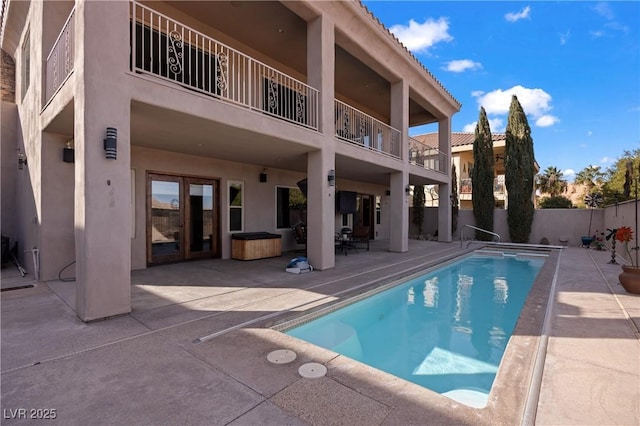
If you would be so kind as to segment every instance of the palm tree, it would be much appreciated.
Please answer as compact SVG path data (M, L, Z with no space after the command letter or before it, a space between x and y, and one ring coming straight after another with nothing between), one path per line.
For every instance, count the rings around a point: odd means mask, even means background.
M584 184L587 188L587 193L592 192L593 188L599 187L603 184L604 178L604 174L601 170L601 166L595 166L591 165L576 174L574 182L577 184Z
M553 197L558 196L560 193L565 191L567 187L567 181L563 177L563 173L555 167L550 166L538 177L538 187L541 192L550 194L552 198Z

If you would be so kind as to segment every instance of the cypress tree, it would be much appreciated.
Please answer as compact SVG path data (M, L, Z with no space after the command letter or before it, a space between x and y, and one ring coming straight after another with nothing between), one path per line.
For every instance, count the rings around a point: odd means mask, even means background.
M532 200L534 184L534 163L533 142L529 125L525 114L516 96L514 94L509 110L506 131L505 160L505 183L508 194L507 219L511 242L524 243L528 242L533 221L534 207Z
M413 195L413 223L416 225L419 237L422 234L422 227L424 219L425 190L425 185L415 185Z
M476 126L473 147L474 166L471 173L472 187L472 197L473 211L476 226L485 230L493 232L494 227L494 211L495 203L493 190L494 176L494 168L495 162L493 154L493 142L489 122L486 115L485 109L481 106L478 122ZM494 237L490 234L476 230L476 239L481 240L490 240Z
M457 188L458 187L457 180L457 174L455 164L452 163L451 170L451 189L452 187L451 196L451 207L452 205L451 214L452 214L451 229L452 233L456 232L458 226L459 204Z

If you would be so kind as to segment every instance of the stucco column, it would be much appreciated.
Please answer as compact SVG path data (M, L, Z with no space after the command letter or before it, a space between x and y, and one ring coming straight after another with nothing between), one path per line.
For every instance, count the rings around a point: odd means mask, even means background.
M42 132L41 159L41 184L42 188L41 197L40 264L40 277L42 281L56 280L61 269L76 259L74 247L74 164L62 162L62 150L64 146L65 137ZM64 276L73 276L74 272L73 266L69 268Z
M76 6L76 52L75 143L76 148L75 171L75 230L76 252L76 311L81 320L88 321L130 312L131 216L130 181L130 100L124 74L128 68L129 54L129 2L79 2ZM103 145L107 127L117 128L117 159L107 159Z
M335 186L330 186L327 178L330 170L335 170L334 77L335 47L334 24L322 16L307 24L307 59L308 83L313 87L319 90L319 129L325 139L322 150L308 153L307 176L308 181L307 196L307 254L312 267L321 270L335 267L334 233L335 221Z
M406 81L402 80L391 84L391 115L390 119L392 128L393 127L401 131L400 135L401 153L404 164L404 168L402 172L392 173L390 176L390 209L389 250L396 252L408 252L409 212L408 196L406 193L406 189L409 184L408 165L408 128L409 106L409 87Z
M439 120L438 136L439 146L439 150L445 154L445 166L448 179L446 184L440 183L438 194L440 200L438 210L438 241L450 242L452 233L451 230L451 185L451 145L450 141L451 133L451 120L447 118ZM460 171L458 168L457 172L458 178L460 175Z

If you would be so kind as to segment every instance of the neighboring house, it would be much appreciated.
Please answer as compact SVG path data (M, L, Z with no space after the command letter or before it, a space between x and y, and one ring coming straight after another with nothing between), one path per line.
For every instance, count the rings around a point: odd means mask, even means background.
M474 133L464 132L452 132L451 137L452 153L450 162L456 166L458 196L460 209L473 209L472 200L472 190L471 173L474 163L473 153ZM494 195L496 208L507 209L507 194L505 184L504 156L506 139L506 133L492 133L493 149L495 158L494 175ZM437 146L438 134L434 133L412 136L411 139L427 146ZM437 199L428 196L434 191L426 191L427 195L426 206L438 206ZM539 172L539 166L535 161L535 173Z
M412 184L438 184L443 197L450 193L451 117L461 108L459 103L360 2L127 1L8 1L2 16L2 48L15 63L15 101L2 102L2 231L26 249L38 248L41 280L54 280L65 266L75 261L76 311L84 321L130 312L130 271L161 263L201 258L230 258L232 233L262 231L281 234L283 251L299 248L291 228L298 219L307 222L307 252L310 263L319 270L335 267L334 234L343 226L368 225L371 238L386 241L391 252L408 251L408 191ZM439 127L432 151L439 161L418 165L409 162L409 128L433 122ZM440 240L450 241L451 208L447 203L439 208ZM301 187L306 193L306 206L301 205Z

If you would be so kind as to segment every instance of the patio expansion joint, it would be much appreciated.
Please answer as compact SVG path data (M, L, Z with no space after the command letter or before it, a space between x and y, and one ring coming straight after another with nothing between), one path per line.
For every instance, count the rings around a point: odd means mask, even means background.
M588 252L590 258L594 266L597 270L602 280L606 285L618 306L637 341L640 343L640 331L637 326L633 318L627 310L614 290L611 284L605 276L602 270L597 263L592 254L593 253Z
M249 410L247 412L255 408L265 401L270 399L258 390L255 389L245 382L224 370L221 369L212 364L205 358L196 353L190 351L186 346L177 343L177 347L178 347L185 352L190 356L202 364L206 367L227 377L231 379L243 387L255 393L261 397L261 401L254 406ZM242 414L241 415L245 414L246 412Z

